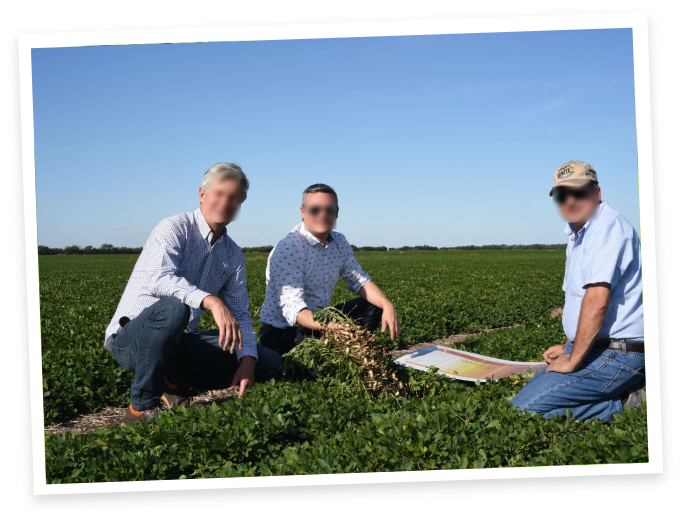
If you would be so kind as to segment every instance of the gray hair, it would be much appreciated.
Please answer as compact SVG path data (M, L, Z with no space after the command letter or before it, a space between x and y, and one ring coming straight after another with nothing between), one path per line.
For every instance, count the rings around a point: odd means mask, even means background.
M247 193L249 186L249 182L241 167L236 164L222 162L215 164L204 174L201 189L202 193L206 193L213 178L217 177L220 179L232 179L237 180L240 182L242 189L242 197L241 202L245 201L247 197Z
M329 186L325 184L319 183L318 184L314 184L310 186L303 191L302 198L302 205L305 205L305 195L309 193L326 193L334 195L338 207L338 197L335 191Z

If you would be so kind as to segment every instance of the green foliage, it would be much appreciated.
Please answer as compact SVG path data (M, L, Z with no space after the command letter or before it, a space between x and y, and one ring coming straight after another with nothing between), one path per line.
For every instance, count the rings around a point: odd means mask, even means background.
M566 342L562 324L562 317L558 316L553 318L547 318L531 323L526 323L520 326L496 330L482 335L474 336L454 346L458 349L483 355L516 361L543 361L542 354L548 347Z
M120 295L115 287L124 288L136 257L112 255L104 257L40 257L40 294L44 416L47 423L79 413L100 410L104 404L119 406L127 405L128 394L132 378L103 347L104 331L115 311Z
M646 409L628 410L611 424L576 421L570 418L543 419L534 415L519 415L506 401L520 386L510 379L473 386L446 378L419 373L424 380L432 379L433 388L420 399L374 400L340 386L326 386L320 381L265 383L253 388L243 398L204 408L178 408L156 416L152 422L100 430L85 435L47 436L46 441L47 479L52 483L223 477L498 467L647 462Z
M388 350L375 344L375 335L362 327L334 307L329 307L312 313L315 321L326 325L334 323L343 327L326 331L320 339L308 337L284 356L283 373L295 372L298 367L319 372L329 379L330 383L341 385L358 393L365 393L383 398L409 395L409 386L398 378L394 363L389 363Z
M401 324L401 333L396 343L392 345L387 333L378 336L379 343L398 348L455 334L475 332L488 328L495 328L536 321L549 316L553 309L563 305L564 294L561 289L565 259L565 251L470 251L452 250L448 251L401 251L356 253L356 259L395 304ZM333 305L353 296L340 283L334 294Z
M539 320L549 315L552 309L562 304L561 283L565 253L554 251L483 251L473 254L461 251L400 252L359 252L356 256L362 266L395 304L401 324L401 333L397 342L391 343L388 333L378 334L379 346L393 349L454 334ZM105 329L113 315L137 259L138 255L94 255L68 256L40 256L41 335L43 355L44 415L46 424L61 420L76 414L98 411L105 405L122 406L127 404L131 377L103 347ZM252 314L257 333L259 312L265 295L265 274L266 258L256 253L246 253L248 287ZM333 294L332 305L353 298L340 280ZM211 314L206 312L199 322L199 329L210 329L216 326Z
M462 468L647 462L646 407L626 411L611 423L575 421L571 418L546 419L514 411L507 401L522 388L527 375L476 385L395 366L396 375L409 386L409 397L384 398L353 387L352 365L334 367L314 349L303 349L296 362L325 372L318 380L285 380L256 385L239 398L205 408L179 408L159 414L151 423L104 429L84 435L45 436L48 482L84 482ZM549 318L551 310L562 304L563 251L392 251L388 252L358 252L357 259L395 304L401 321L400 341L391 343L387 333L376 335L379 349L391 349L452 334L523 324L474 337L456 346L463 350L514 360L539 360L544 349L564 341L560 318ZM45 422L50 423L79 413L94 412L106 405L127 406L131 378L103 348L104 334L138 256L134 255L40 256L41 331ZM248 285L255 327L265 291L265 256L246 252ZM340 282L334 293L333 305L354 296ZM199 323L200 330L216 326L207 312Z

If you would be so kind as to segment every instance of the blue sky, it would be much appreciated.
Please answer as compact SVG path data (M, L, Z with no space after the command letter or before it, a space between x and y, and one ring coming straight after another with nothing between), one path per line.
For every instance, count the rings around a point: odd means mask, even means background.
M32 51L34 106L38 244L54 247L94 245L143 246L152 228L164 217L198 208L198 189L204 172L216 161L238 162L249 177L251 188L237 220L228 226L228 233L242 246L273 245L299 222L300 193L316 181L332 185L340 196L338 230L357 246L564 243L563 223L548 195L554 169L571 158L586 161L595 166L605 198L639 229L639 215L632 37L629 29L275 41L199 43L37 49Z

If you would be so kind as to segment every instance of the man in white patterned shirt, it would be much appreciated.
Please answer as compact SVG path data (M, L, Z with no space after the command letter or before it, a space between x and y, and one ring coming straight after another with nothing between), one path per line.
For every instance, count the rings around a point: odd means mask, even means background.
M342 233L333 231L338 217L338 196L332 188L324 184L315 184L304 190L301 211L302 220L270 253L266 270L266 295L260 314L260 343L282 355L310 336L319 337L322 330L341 326L336 324L322 325L314 320L312 312L329 306L339 275L346 282L348 289L361 296L336 306L340 310L369 330L374 332L381 323L383 332L388 328L394 342L399 331L399 321L394 306L359 265L349 244Z
M247 294L244 256L240 248L227 234L226 226L232 221L246 197L249 184L240 167L230 163L218 163L208 170L199 189L200 207L193 212L180 213L164 219L154 228L139 257L113 317L105 333L105 347L123 367L135 374L135 380L131 386L131 402L125 414L125 421L149 420L160 409L187 403L190 387L205 390L239 386L239 398L254 382L275 378L282 359L278 354L257 344ZM197 323L205 310L210 310L219 329L196 331Z

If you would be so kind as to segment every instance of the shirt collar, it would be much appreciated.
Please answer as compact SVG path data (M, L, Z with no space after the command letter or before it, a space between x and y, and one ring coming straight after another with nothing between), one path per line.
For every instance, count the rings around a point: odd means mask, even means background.
M303 221L296 226L296 227L301 235L303 235L311 245L315 246L319 244L319 245L323 245L318 239L307 230L305 229ZM333 232L330 232L327 239L327 243L333 242Z
M212 230L207 222L204 217L200 206L194 211L195 221L196 221L201 235L204 240L209 241ZM225 235L227 231L225 227L222 231L220 236Z
M584 232L589 228L593 221L597 219L604 209L610 207L607 201L603 200L599 205L592 216L592 217L581 229L582 232ZM574 234L578 233L572 223L569 222L565 227L565 233L569 236L576 235Z
M593 214L591 219L587 222L583 228L585 230L587 230L594 221L597 220L605 208L609 207L608 203L605 201L600 201L600 203L597 208Z

